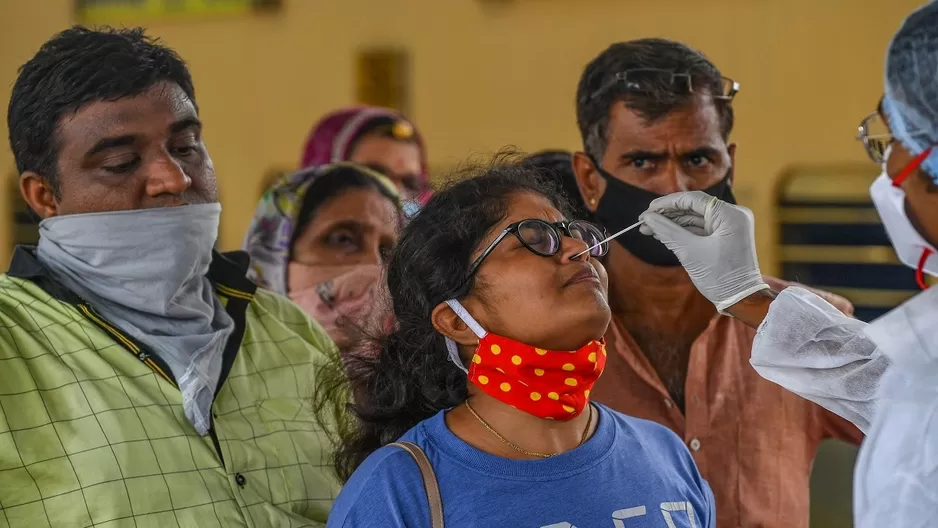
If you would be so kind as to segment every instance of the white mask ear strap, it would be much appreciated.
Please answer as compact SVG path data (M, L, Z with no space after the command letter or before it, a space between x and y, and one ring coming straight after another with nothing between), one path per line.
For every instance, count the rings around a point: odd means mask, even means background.
M456 314L475 334L480 340L488 334L481 326L468 312L461 304L458 300L453 299L445 301Z
M487 333L459 302L458 300L453 299L445 301L456 314L475 334L480 339L485 337ZM445 341L448 353L448 359L456 365L461 370L468 374L468 370L463 363L459 355L458 346L452 339L446 337Z
M458 350L458 346L451 338L445 337L445 342L448 354L448 359L453 363L461 370L468 375L468 370L460 358Z

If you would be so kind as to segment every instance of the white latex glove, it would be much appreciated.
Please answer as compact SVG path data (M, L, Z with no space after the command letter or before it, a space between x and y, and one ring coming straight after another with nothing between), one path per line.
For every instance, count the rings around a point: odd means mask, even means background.
M640 229L643 234L652 235L675 253L699 291L712 302L721 313L751 295L769 288L763 280L758 264L755 246L753 216L749 209L727 203L703 192L696 191L671 194L653 201L640 218L644 223Z

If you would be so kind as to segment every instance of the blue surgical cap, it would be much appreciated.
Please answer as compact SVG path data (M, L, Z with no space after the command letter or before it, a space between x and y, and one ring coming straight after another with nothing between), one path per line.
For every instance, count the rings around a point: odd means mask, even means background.
M893 136L913 155L918 155L928 148L938 145L938 0L928 3L907 17L889 45L886 60L885 91L883 110ZM938 183L938 147L931 152L922 165L922 169Z

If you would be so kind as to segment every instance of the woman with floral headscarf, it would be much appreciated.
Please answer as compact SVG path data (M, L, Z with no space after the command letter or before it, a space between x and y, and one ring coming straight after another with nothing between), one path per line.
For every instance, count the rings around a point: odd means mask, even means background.
M251 258L251 276L260 286L290 298L321 324L341 350L348 345L379 316L377 294L384 262L397 240L402 218L400 198L396 186L386 177L368 168L348 163L339 163L308 168L284 177L270 188L261 199L243 245Z
M415 213L429 197L429 180L425 147L422 137L410 121L394 110L377 107L360 106L341 109L326 115L314 126L307 141L301 161L301 167L305 168L317 165L347 161L366 166L384 174L397 186L402 196L405 211L409 216Z

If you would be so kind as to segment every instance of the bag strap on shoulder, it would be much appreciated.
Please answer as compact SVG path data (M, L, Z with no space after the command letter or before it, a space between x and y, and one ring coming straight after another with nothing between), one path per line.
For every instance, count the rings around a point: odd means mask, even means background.
M418 446L409 442L396 442L389 445L401 448L408 452L417 464L420 470L430 510L431 528L444 528L444 523L442 501L440 492L434 470L428 458L422 449Z

